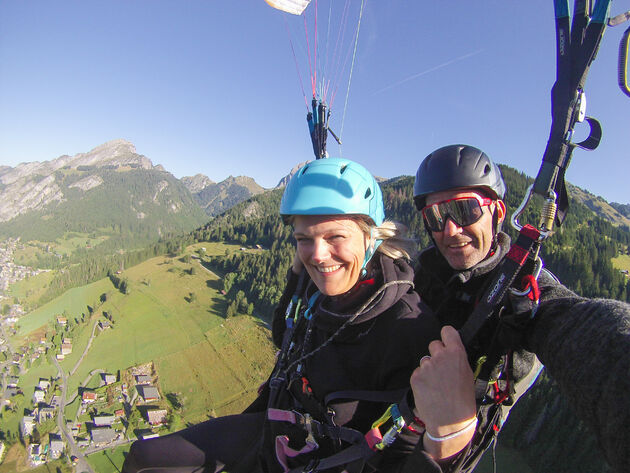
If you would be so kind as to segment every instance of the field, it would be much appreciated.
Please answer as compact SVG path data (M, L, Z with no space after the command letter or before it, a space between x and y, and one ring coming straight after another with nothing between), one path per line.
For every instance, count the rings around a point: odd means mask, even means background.
M10 288L10 295L18 298L23 306L28 307L33 307L44 294L54 276L54 271L47 271L34 276L29 277L13 284Z
M621 270L625 270L630 271L630 255L620 255L612 259L612 263L614 268Z
M112 449L108 449L97 452L88 457L88 461L96 473L118 473L124 460L124 453L129 450L129 445Z
M50 323L54 322L56 315L62 315L65 311L69 317L80 318L82 313L88 313L87 305L92 306L99 298L101 294L112 290L113 287L109 279L102 279L86 286L70 289L61 296L49 302L21 318L19 322L19 334L24 336Z

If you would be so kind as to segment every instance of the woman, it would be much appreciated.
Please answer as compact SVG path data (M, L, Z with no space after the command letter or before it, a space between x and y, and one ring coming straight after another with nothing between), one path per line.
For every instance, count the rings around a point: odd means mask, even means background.
M296 262L273 322L274 341L280 348L277 365L257 400L242 414L214 419L166 437L133 443L123 468L123 472L178 471L280 472L293 471L398 471L421 438L427 454L438 461L459 451L469 441L469 425L476 420L472 381L459 373L428 374L434 392L425 397L415 392L416 413L429 420L425 425L410 412L400 413L397 402L407 395L410 376L424 376L417 360L429 354L429 344L432 340L437 362L451 344L444 340L436 350L435 340L440 340L440 325L413 290L413 274L398 226L384 220L382 195L376 180L361 166L349 160L332 158L313 161L299 170L286 187L279 212L293 225L297 246ZM441 384L464 384L463 396L435 395Z

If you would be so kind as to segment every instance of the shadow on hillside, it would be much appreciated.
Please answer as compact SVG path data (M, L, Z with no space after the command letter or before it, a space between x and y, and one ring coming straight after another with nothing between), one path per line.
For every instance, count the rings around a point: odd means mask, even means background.
M215 297L211 298L211 303L210 308L206 311L209 313L227 319L226 313L227 311L227 303L224 297Z
M206 280L206 286L218 292L222 289L222 285L220 280Z

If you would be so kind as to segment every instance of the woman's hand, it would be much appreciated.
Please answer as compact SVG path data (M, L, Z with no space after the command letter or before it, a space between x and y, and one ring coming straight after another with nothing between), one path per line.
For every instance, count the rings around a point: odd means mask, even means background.
M427 432L433 440L425 433L423 442L426 451L436 460L446 459L458 453L470 442L475 431L474 426L476 415L473 374L468 362L466 351L457 330L450 326L444 326L441 331L441 340L435 340L428 345L430 357L423 357L418 368L412 373L410 382L415 402L414 414L424 422Z

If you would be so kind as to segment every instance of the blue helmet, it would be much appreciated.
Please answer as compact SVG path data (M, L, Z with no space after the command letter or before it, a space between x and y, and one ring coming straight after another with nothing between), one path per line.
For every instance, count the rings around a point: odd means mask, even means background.
M280 206L280 212L281 216L302 215L363 215L369 217L377 227L384 222L384 210L382 193L379 185L369 171L359 164L348 159L336 158L325 158L315 160L303 166L291 179L285 189Z

